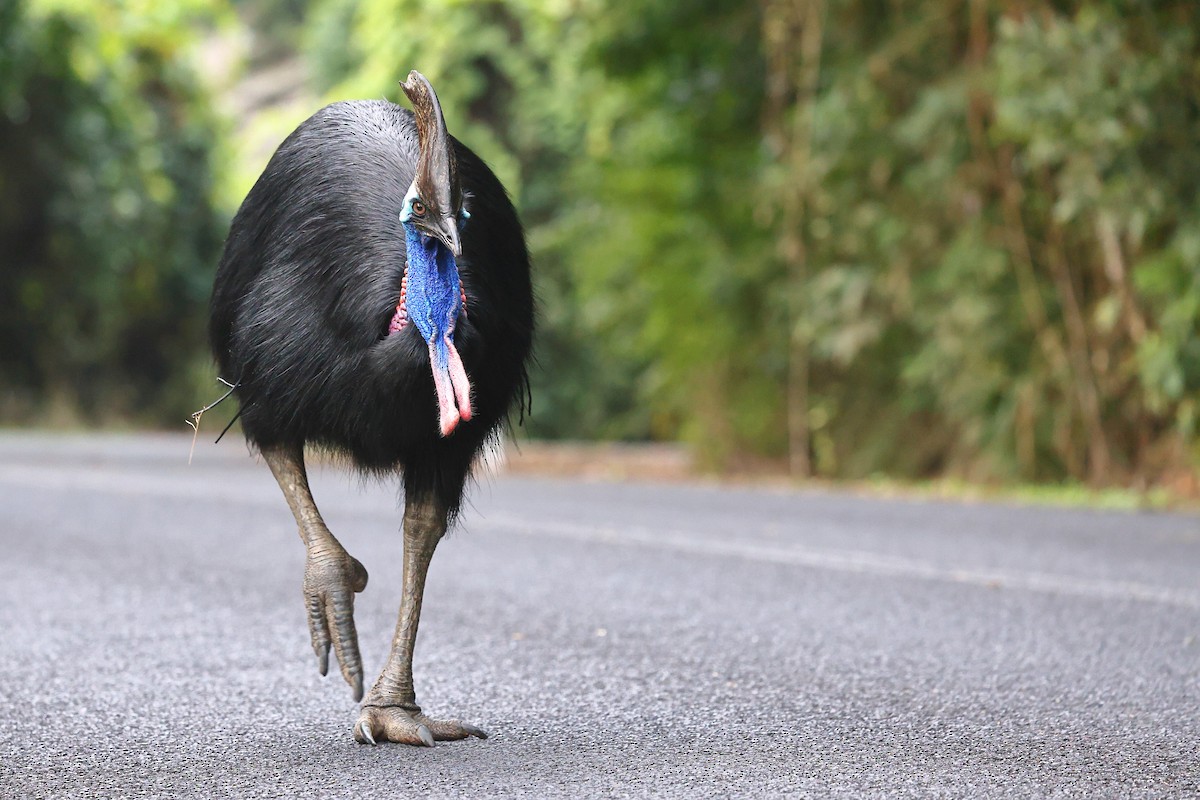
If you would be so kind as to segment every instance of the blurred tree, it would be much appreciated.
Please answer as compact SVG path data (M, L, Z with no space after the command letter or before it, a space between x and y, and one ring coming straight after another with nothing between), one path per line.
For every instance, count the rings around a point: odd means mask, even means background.
M1159 478L1195 464L1194 399L1188 395L1200 379L1196 358L1200 260L1184 258L1177 248L1196 237L1198 153L1183 144L1197 135L1197 49L1194 4L1075 4L1059 14L1049 8L1001 14L976 1L965 24L965 79L959 87L930 87L900 127L905 142L933 159L944 131L959 131L958 157L946 165L954 171L927 174L920 193L934 201L931 217L948 223L925 251L932 259L917 300L946 310L942 316L913 317L922 342L905 370L906 381L953 430L952 460L985 475L1039 479L1067 476L1100 484ZM1152 275L1169 263L1175 293L1170 301L1146 291ZM1161 351L1164 324L1170 326L1170 356Z
M762 174L771 162L760 133L765 93L760 13L757 7L702 0L665 4L649 1L625 5L623 14L597 12L587 27L593 38L584 54L584 64L596 77L575 111L587 120L585 145L569 174L567 227L570 255L586 304L581 310L606 346L631 354L647 365L638 383L642 401L653 410L651 432L660 439L681 436L696 445L708 463L719 464L746 454L784 455L787 441L782 422L788 366L788 305L780 293L788 273L777 259L769 199L762 190Z
M168 4L31 0L0 0L0 250L6 262L0 274L0 410L7 419L36 418L46 400L57 400L86 415L106 422L134 412L159 420L177 420L196 403L187 376L202 352L204 311L223 221L211 203L215 124L194 73L181 57L197 23L212 17L205 2Z
M583 271L576 269L576 248L568 213L576 202L587 203L570 184L567 173L580 162L586 116L581 111L594 76L581 68L580 59L595 39L591 27L602 10L598 4L546 3L535 0L499 0L487 3L448 3L430 0L315 0L309 16L308 53L330 98L387 96L397 100L397 81L417 67L437 86L450 130L488 161L518 202L534 254L541 325L535 350L539 366L532 376L534 412L525 425L533 436L633 439L650 435L650 411L637 387L646 365L640 356L615 347L587 317L592 305L581 296Z
M954 475L975 480L1077 480L1098 484L1196 481L1200 332L1200 11L1192 1L1062 0L1009 4L991 0L762 0L758 3L573 0L236 0L271 45L254 62L291 64L298 45L327 98L398 96L396 81L418 67L439 87L451 129L493 165L523 210L537 269L542 322L530 433L552 437L684 439L713 466L790 462L793 472L837 477ZM24 414L44 395L65 395L86 406L181 410L200 403L173 399L202 362L202 313L222 228L211 204L215 123L185 58L195 21L221 14L205 5L72 0L0 0L0 246L10 262L0 278L0 363L5 417Z
M335 95L372 95L418 64L444 93L453 128L482 151L516 192L529 226L543 295L543 358L533 430L544 435L683 437L716 464L789 455L795 472L835 476L956 474L972 479L1076 479L1102 484L1194 473L1200 265L1197 23L1194 3L1070 2L1010 4L979 0L950 5L932 0L762 0L761 6L704 0L447 3L426 0L318 0L308 40Z

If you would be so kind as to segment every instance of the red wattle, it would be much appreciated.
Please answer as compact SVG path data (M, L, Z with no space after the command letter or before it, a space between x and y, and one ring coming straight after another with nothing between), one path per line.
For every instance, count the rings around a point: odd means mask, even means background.
M439 419L439 427L442 436L450 435L461 421L469 421L472 417L472 410L470 400L470 385L461 358L453 344L448 337L443 341L447 349L448 363L439 366L435 344L429 346L431 367L438 401Z
M452 341L447 338L446 342L449 356L448 371L458 409L459 414L464 421L471 419L473 414L471 405L470 394L471 387L461 359Z

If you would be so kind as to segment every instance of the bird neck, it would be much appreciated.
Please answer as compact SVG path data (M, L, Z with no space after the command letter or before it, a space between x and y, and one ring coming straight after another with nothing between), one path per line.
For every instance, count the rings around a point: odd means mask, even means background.
M408 315L428 343L434 344L441 340L452 340L455 324L462 308L461 285L456 261L452 253L437 239L425 235L405 224L407 256L406 278Z

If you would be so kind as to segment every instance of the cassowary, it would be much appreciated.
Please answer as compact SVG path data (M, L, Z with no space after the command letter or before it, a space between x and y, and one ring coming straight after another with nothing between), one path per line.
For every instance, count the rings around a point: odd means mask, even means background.
M211 303L210 342L223 377L234 383L245 437L268 464L287 500L308 553L303 586L311 637L321 674L327 671L330 645L361 709L353 734L359 742L389 741L431 746L435 741L487 736L473 725L427 718L416 701L411 668L426 574L436 546L459 510L466 481L476 457L525 397L534 317L529 261L521 225L501 183L479 157L448 134L437 96L423 75L413 70L402 85L415 113L385 101L338 102L319 111L284 140L234 217L217 274ZM402 606L385 670L363 699L363 672L353 615L354 595L366 588L367 572L328 530L308 488L304 459L305 444L346 456L360 471L401 475L404 494Z

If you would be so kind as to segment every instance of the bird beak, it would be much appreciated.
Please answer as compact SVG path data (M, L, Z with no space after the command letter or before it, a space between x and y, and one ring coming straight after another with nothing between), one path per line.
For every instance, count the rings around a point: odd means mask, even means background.
M462 250L457 223L452 219L444 220L435 233L436 237L449 249L456 259L462 256Z

